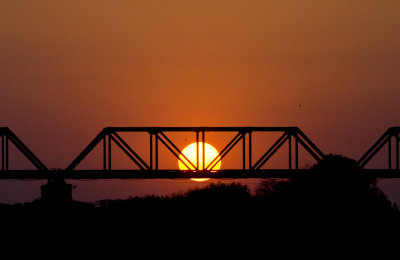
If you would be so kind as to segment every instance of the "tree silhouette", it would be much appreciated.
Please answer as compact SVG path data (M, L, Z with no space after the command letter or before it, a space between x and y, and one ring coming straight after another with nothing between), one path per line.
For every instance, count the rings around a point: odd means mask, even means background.
M281 180L265 180L260 183L257 192L258 196L263 198L271 204L282 208L285 204L285 208L293 213L303 212L303 218L308 218L319 215L322 219L340 221L343 223L359 220L360 222L375 219L395 220L400 216L396 206L391 203L377 185L376 179L369 178L356 170L355 160L339 155L334 155L330 154L318 163L312 166L312 174L309 176L304 176Z
M10 206L0 205L2 216L14 211L12 221L16 215L21 219L18 226L20 234L40 234L45 237L43 241L54 246L70 243L69 239L72 234L74 244L91 245L107 249L113 249L113 253L125 247L150 256L178 256L203 258L212 256L221 257L246 257L273 253L273 249L282 248L281 256L294 251L298 256L305 248L323 248L332 252L344 252L344 242L354 249L355 243L366 245L379 242L384 236L396 234L398 230L395 224L399 219L399 214L378 188L375 181L356 174L351 169L351 159L340 156L331 155L317 166L313 166L313 175L289 179L267 179L261 183L256 195L252 195L247 186L237 182L210 184L203 188L193 189L186 192L167 196L148 196L125 199L99 201L96 205L70 206L75 204L65 204L60 214L45 210L52 205L39 200L29 203ZM342 166L332 171L331 162ZM6 235L15 232L15 226Z
M324 156L322 160L312 166L311 169L314 169L319 170L317 169L333 171L340 170L346 170L355 169L357 168L357 164L356 160L340 155L329 154Z

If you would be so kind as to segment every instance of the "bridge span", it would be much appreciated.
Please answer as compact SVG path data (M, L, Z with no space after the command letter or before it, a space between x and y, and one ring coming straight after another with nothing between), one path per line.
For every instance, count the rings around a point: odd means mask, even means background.
M50 169L44 165L26 145L7 127L0 127L1 144L1 162L0 179L52 179L56 178L71 179L147 179L206 178L290 178L298 176L307 176L317 173L317 170L305 169L299 169L299 146L318 163L327 156L297 127L105 127L65 169ZM353 171L369 177L380 178L400 178L399 159L400 127L390 127L357 162ZM206 137L211 133L230 133L232 137L223 147L219 154L208 165L204 162ZM192 161L182 155L182 150L170 134L174 132L189 134L196 144L196 160ZM11 142L32 164L37 170L20 170L10 169L9 160L9 146ZM141 133L147 135L148 141L148 154L144 155L135 150L121 135L121 133ZM274 133L280 135L272 145L266 145L262 154L256 158L253 152L254 142L253 136L257 133ZM77 167L97 146L101 146L102 152L102 164L99 170L78 170ZM231 169L212 170L215 165L229 154L235 146L241 151L241 166ZM188 166L188 170L170 169L166 170L159 167L160 151L161 145L169 152L172 157ZM133 163L135 167L125 170L116 169L112 167L112 145L121 150ZM366 165L386 146L387 148L388 167L384 169L367 169ZM287 155L287 169L271 169L265 165L281 149L286 149Z

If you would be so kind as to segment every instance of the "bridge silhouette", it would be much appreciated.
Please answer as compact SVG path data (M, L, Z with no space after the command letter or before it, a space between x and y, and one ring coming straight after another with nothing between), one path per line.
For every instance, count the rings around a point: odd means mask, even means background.
M296 176L303 176L311 174L311 169L299 169L299 147L301 147L317 162L321 161L326 155L297 127L105 127L65 169L52 170L45 166L25 144L7 127L0 127L0 134L2 142L1 147L1 164L0 179L52 179L56 178L71 179L132 179L173 178L288 178ZM368 149L358 161L354 171L359 171L368 176L380 178L400 178L399 159L400 127L391 127ZM213 132L224 133L233 133L234 137L226 144L217 157L212 160L207 166L205 162L205 151L206 135ZM173 133L195 134L197 157L195 162L190 161L182 152L174 140L168 134ZM121 133L143 133L148 135L148 151L147 160L131 147L125 139L121 137ZM256 133L279 133L279 138L270 146L265 146L264 153L253 162L253 152L254 140L252 136ZM9 143L13 144L32 164L37 170L10 170L9 163ZM102 170L76 170L77 166L97 147L102 146L103 159ZM214 166L231 152L233 148L241 145L242 162L240 167L228 169L212 170ZM166 170L159 167L160 146L166 147L167 151L191 170L170 169ZM124 170L112 169L112 148L114 144L134 163L135 168ZM286 169L269 169L264 165L287 143L288 164ZM383 169L366 169L365 166L387 145L388 167ZM393 141L394 145L395 162L393 163ZM204 170L199 166L204 164ZM198 162L201 157L203 162Z

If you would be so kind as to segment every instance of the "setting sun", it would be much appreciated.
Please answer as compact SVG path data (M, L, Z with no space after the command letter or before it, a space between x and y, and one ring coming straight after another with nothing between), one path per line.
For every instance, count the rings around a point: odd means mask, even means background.
M197 146L196 142L187 146L182 150L182 154L180 155L179 166L179 170L195 170L195 166L197 165ZM211 145L207 143L204 143L205 155L204 159L205 169L213 162L213 167L207 170L219 170L221 167L221 163L218 151ZM199 170L204 170L203 161L203 142L198 142L199 166ZM186 159L187 158L193 165L190 164ZM214 160L217 156L218 158ZM218 163L216 163L217 161L218 159Z

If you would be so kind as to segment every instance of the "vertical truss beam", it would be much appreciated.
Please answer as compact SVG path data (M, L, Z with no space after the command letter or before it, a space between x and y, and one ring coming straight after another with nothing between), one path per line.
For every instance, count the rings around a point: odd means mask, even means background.
M106 140L107 136L105 134L103 137L103 170L106 171L107 169L107 138Z
M153 170L153 134L151 133L149 133L150 140L148 141L150 141L150 145L149 147L150 149L149 154L150 170Z
M157 134L156 137L155 147L156 155L156 170L160 169L159 168L159 162L158 164L159 160L158 148L158 144L159 138Z
M198 170L200 169L199 164L199 133L200 132L196 131L196 169Z
M205 162L205 132L203 129L202 134L202 160L203 170L207 168L204 167L206 167Z
M7 135L3 134L1 136L2 142L2 146L1 144L2 150L1 148L2 158L2 170L6 170L5 163L5 161L6 153L8 153L8 151L6 151L5 146L5 140L6 136Z
M396 170L399 170L399 162L400 158L399 149L400 137L398 133L395 138L396 138Z
M248 161L248 169L251 169L252 167L252 133L253 132L249 131L248 136L248 141L249 139L248 146L248 154L249 152Z
M298 149L298 142L299 144L298 138L298 134L296 131L294 138L295 136L295 168L297 171L298 167L298 161L299 163L298 154L299 156Z
M112 169L111 165L112 161L111 160L111 154L112 150L111 148L112 144L111 139L111 134L108 134L108 170L112 171L110 170Z
M246 139L245 137L246 133L241 133L242 137L242 160L243 170L247 169L246 168L246 164L245 166L246 162Z
M288 149L288 153L289 157L288 155L289 167L288 165L290 171L292 168L292 136L290 135L288 135L288 143L289 147Z
M392 167L392 139L391 135L388 139L387 144L388 142L388 169L390 170Z

